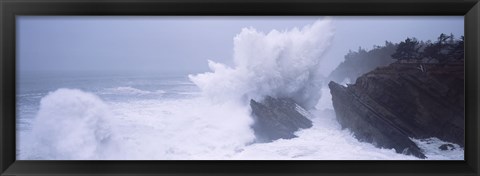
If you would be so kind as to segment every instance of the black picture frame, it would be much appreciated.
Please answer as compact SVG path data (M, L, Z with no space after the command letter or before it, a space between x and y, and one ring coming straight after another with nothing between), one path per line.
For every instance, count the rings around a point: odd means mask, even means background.
M0 41L0 51L1 55L0 64L0 171L1 175L146 175L457 175L470 176L479 175L479 146L480 142L478 113L479 91L478 86L480 78L478 74L480 51L479 53L480 5L477 0L296 0L173 0L64 0L0 0ZM465 80L465 100L466 123L465 161L460 161L16 161L15 156L15 101L16 69L15 64L16 42L15 35L16 27L15 18L19 15L154 15L231 15L235 16L270 15L422 15L459 15L465 17Z

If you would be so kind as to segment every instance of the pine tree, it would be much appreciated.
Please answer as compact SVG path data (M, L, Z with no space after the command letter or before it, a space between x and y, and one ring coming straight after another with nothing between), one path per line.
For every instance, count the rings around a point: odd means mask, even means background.
M399 43L397 48L394 54L391 55L392 58L398 60L398 61L405 60L409 61L412 60L418 60L422 59L421 54L419 51L421 47L419 44L419 42L414 38L407 38L406 40Z

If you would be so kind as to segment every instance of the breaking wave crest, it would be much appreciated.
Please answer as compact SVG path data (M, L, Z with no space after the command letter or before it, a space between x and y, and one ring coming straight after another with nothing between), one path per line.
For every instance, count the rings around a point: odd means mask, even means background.
M414 157L396 153L393 149L379 149L368 143L358 142L348 130L342 130L335 117L328 88L322 85L322 76L318 71L319 66L326 61L321 56L327 49L332 39L334 30L329 19L323 19L300 29L296 28L286 31L273 30L265 34L251 27L243 29L234 39L234 67L209 61L210 72L188 76L202 91L203 96L191 98L165 99L124 99L120 101L104 102L96 95L74 89L59 89L42 98L38 112L32 125L32 130L25 143L20 153L19 159L60 159L64 160L99 159L155 159L159 160L168 159L302 159L419 159ZM297 138L276 140L270 143L253 143L255 136L250 127L253 121L249 107L246 103L251 99L261 100L265 96L292 98L306 110L300 112L313 121L313 128L296 131ZM132 87L115 87L106 92L116 96L164 93L137 89ZM436 150L426 154L433 159L446 159L438 156L444 154L436 149L441 142L433 141L424 144L420 141L415 141L425 150ZM464 151L457 146L452 145L457 149L447 151L453 156Z
M209 60L208 64L212 72L194 75L188 77L202 90L203 94L215 101L236 100L243 102L248 102L251 98L260 100L267 95L275 97L288 97L293 99L304 108L309 109L315 106L321 96L320 92L322 82L321 75L318 71L319 66L322 62L322 55L328 48L334 35L334 31L330 19L323 19L315 22L300 29L296 28L286 31L281 31L273 30L266 34L258 31L254 27L247 28L243 28L239 34L234 38L234 55L233 57L235 66L232 68L220 63L216 63Z
M162 90L153 91L141 90L136 88L130 87L116 87L114 88L108 88L101 92L99 93L102 94L111 94L116 95L120 94L131 95L138 95L155 94L162 94L166 92Z
M89 159L104 158L103 155L107 153L104 147L109 144L111 136L111 129L106 120L111 115L107 105L95 95L74 89L60 89L50 93L41 100L40 105L40 109L33 123L32 133L29 151L31 159Z

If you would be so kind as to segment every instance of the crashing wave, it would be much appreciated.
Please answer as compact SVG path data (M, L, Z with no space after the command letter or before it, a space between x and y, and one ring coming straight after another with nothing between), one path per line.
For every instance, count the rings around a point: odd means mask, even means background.
M111 115L108 106L99 98L93 94L74 89L59 89L50 93L41 100L39 111L33 124L30 152L31 159L92 159L103 158L102 155L106 153L103 146L108 145L111 137L111 130L106 120Z
M322 77L318 69L324 59L321 57L325 52L331 43L334 33L333 27L330 19L323 19L315 22L300 29L296 28L286 31L281 31L273 30L266 34L253 28L243 28L239 34L234 38L234 67L229 67L223 64L214 62L209 60L208 64L212 72L205 73L194 75L189 75L190 80L196 84L206 96L216 101L238 100L244 103L248 103L250 99L261 100L266 96L291 98L303 107L307 109L313 108L317 103L321 95Z

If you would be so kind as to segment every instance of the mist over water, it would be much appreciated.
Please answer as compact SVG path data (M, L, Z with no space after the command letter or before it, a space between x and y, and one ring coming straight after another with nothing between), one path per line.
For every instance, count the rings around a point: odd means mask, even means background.
M329 89L321 84L325 81L316 69L324 62L329 61L321 57L328 48L334 34L330 19L323 19L304 27L283 31L260 32L252 27L243 29L234 39L234 66L230 67L224 64L208 61L211 72L197 74L193 73L174 76L151 75L145 76L117 76L93 77L71 76L67 78L68 82L57 79L35 82L35 75L31 75L30 79L21 83L17 106L19 126L17 153L18 159L71 159L78 160L89 159L114 160L118 159L133 160L244 159L250 160L255 159L318 159L322 160L349 159L419 159L414 157L396 153L393 149L379 149L368 143L358 142L349 130L342 129L336 120L332 105ZM296 131L297 138L287 140L282 139L267 143L254 143L255 136L251 128L253 121L250 108L247 102L251 99L260 100L267 95L275 97L290 97L308 110L308 116L313 122L313 128ZM427 141L416 140L427 153L428 159L463 159L463 148L444 152L435 147L440 141L434 139Z

